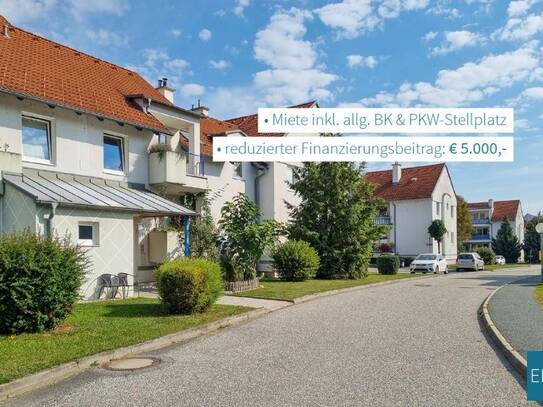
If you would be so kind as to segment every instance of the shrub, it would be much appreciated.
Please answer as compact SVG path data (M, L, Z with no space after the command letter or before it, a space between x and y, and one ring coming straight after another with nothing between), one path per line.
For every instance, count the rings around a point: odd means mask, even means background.
M393 255L387 255L377 258L377 264L378 270L380 274L397 274L399 269L400 264L400 260L399 256Z
M404 263L404 267L409 267L411 264L415 259L415 257L411 256L405 256L400 259L402 259Z
M384 253L391 253L392 251L392 247L387 243L381 243L379 247L379 252Z
M48 238L25 231L23 232L0 236L0 334L13 334L25 332L39 332L54 328L68 316L79 297L79 292L88 263L84 253L76 246L70 244L68 239Z
M479 247L475 250L483 260L486 266L487 265L495 264L496 260L496 255L494 251L490 248L486 247Z
M211 306L217 299L222 291L222 282L220 268L218 264L214 262L202 259L188 259L177 259L163 264L158 268L157 275L157 285L159 294L162 302L169 313L176 314L189 314L195 312L202 312Z
M315 277L317 271L320 263L320 260L316 251L307 242L298 240L291 240L277 246L272 253L272 257L274 262L274 266L281 279L292 281L301 281Z

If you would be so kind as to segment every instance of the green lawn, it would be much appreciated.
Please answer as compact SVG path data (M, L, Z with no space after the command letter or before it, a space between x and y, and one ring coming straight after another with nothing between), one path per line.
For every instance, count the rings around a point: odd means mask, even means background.
M104 351L134 344L245 312L251 308L220 305L213 306L209 311L200 314L171 316L163 313L159 301L154 299L135 298L126 300L106 301L77 304L73 313L63 325L52 331L46 333L24 334L13 336L0 336L0 384L41 370L86 356Z
M534 290L534 296L536 300L539 304L543 306L543 283L539 283Z
M317 279L300 282L288 282L276 280L265 280L261 281L261 288L256 289L235 294L237 296L257 298L264 298L280 300L292 300L307 295L333 290L346 288L369 284L378 282L416 277L417 275L407 273L403 273L394 275L383 275L371 273L365 278L357 280L344 279L340 280L321 280Z
M493 271L497 270L514 268L523 267L529 267L529 264L522 264L516 263L514 264L510 264L500 265L496 264L490 265L485 265L485 270L488 271ZM449 265L449 269L454 271L455 269L456 271L456 265Z

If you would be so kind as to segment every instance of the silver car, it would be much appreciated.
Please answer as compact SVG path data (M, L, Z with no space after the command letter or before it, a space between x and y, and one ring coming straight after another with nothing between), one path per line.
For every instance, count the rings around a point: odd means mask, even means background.
M500 255L496 255L496 264L500 265L504 265L506 264L506 260L505 260L504 256Z
M460 253L457 257L456 264L456 268L458 272L465 269L475 270L474 271L484 270L484 260L480 257L478 253Z

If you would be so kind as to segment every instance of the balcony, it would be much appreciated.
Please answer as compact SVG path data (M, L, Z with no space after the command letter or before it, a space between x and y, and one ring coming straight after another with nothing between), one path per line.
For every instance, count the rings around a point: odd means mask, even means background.
M491 239L490 235L473 235L470 240L473 241L490 241Z
M200 156L184 152L166 151L157 151L149 153L149 184L156 188L163 190L166 194L176 194L186 192L196 193L205 191L207 188L207 179L205 176L204 159Z
M375 223L379 225L392 225L391 218L390 220L390 216L377 216L375 219Z
M487 219L472 219L472 224L475 225L480 225L491 224L491 223L490 219L486 218Z

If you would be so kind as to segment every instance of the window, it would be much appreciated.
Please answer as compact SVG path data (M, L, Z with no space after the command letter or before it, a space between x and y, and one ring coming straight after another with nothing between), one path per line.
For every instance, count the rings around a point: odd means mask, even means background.
M98 223L80 222L78 226L78 243L82 246L98 246Z
M451 232L451 243L454 243L454 232Z
M242 178L243 172L242 164L241 162L232 163L234 164L234 173L235 177Z
M454 218L454 206L451 205L451 218Z
M116 172L124 173L124 144L122 138L108 135L104 135L103 143L104 147L104 169Z
M167 143L167 135L162 133L159 133L158 136L158 140L159 144L164 145Z
M297 168L293 166L288 166L288 176L287 181L291 184L293 184L297 179L297 174L296 172Z
M23 157L37 160L51 162L51 126L49 121L26 116L22 116L22 130L23 152Z
M439 215L440 215L440 202L436 202L436 214Z

